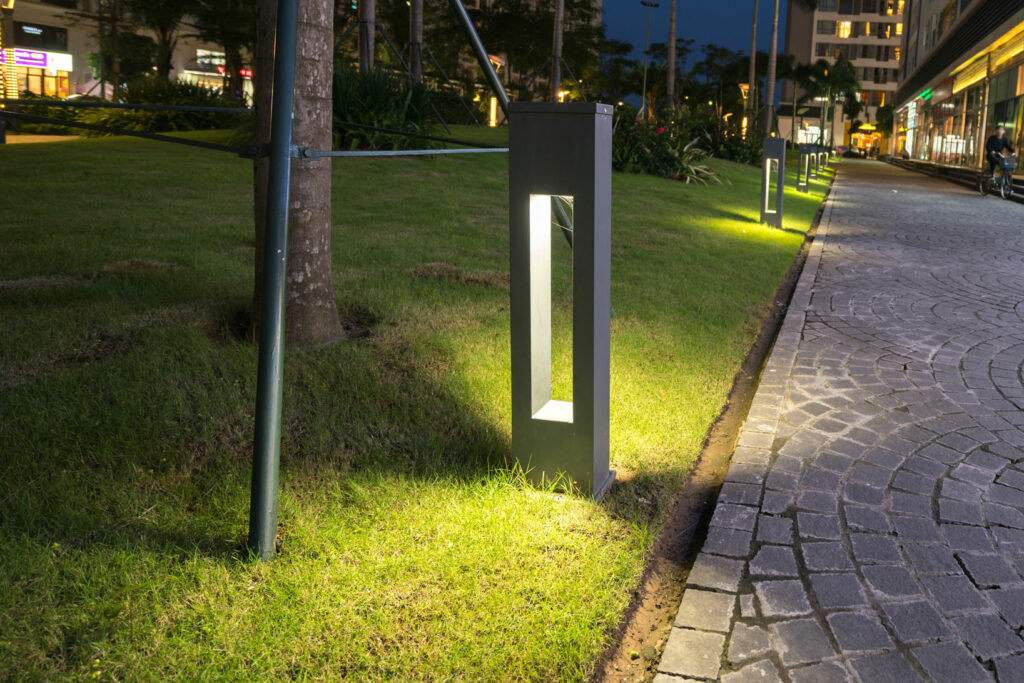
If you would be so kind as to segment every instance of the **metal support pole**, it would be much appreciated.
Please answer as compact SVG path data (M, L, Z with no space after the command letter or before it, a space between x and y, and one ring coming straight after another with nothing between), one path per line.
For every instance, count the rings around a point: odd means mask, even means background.
M509 97L494 68L474 26L461 0L448 0L470 43L478 62L486 77L498 102L507 118L509 114Z
M297 0L278 0L275 48L265 247L263 277L263 294L260 329L254 452L248 548L263 560L271 559L275 551L281 431L288 213L297 33Z

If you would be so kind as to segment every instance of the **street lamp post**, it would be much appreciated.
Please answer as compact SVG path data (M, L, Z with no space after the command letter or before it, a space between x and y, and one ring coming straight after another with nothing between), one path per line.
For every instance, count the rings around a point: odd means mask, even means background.
M647 7L647 23L645 41L644 59L643 82L641 95L642 101L640 111L641 115L646 111L646 88L649 54L650 15L652 8L659 7L659 3L652 0L641 0L641 5Z

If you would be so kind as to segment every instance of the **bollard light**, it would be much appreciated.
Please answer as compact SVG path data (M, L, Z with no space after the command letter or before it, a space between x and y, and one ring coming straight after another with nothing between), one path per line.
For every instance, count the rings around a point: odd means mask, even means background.
M543 482L565 476L582 491L598 499L615 478L609 467L611 156L612 106L593 103L523 103L511 103L509 136L512 438L512 455L533 480ZM572 401L554 400L552 393L552 312L551 279L552 259L572 259ZM573 226L573 251L552 248L552 205L553 201L570 203Z
M819 163L818 165L819 158L818 153L819 147L815 145L808 145L808 151L810 166L810 179L817 179L819 172Z
M799 144L798 149L797 186L797 190L805 193L809 191L809 181L811 169L811 145L807 144Z
M786 141L781 138L765 137L763 145L763 161L761 199L761 223L778 228L782 228L785 168Z

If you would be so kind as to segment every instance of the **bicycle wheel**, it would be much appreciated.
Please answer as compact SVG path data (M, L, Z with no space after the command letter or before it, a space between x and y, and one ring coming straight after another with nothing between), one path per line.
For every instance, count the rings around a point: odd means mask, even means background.
M983 175L979 178L977 186L978 190L982 197L986 197L988 193L987 180L987 176Z
M1005 173L1000 183L1000 194L1003 200L1007 200L1011 198L1013 194L1013 184L1012 177L1009 173Z

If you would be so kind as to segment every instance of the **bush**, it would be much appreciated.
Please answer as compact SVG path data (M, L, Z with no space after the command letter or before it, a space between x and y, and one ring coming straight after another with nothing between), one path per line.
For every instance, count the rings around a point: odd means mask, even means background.
M347 64L338 63L335 67L333 83L334 149L403 149L426 146L423 141L397 134L344 126L341 121L412 133L424 133L430 114L430 92L426 86L414 83L406 76L382 69L373 69L364 74L354 67Z
M636 110L628 106L618 108L614 123L613 136L612 161L614 170L653 175L670 178L690 183L709 184L718 184L722 181L713 170L701 163L708 155L698 144L709 139L705 136L690 137L690 130L683 118L675 117L665 121L651 122L638 118Z
M142 132L163 132L230 128L237 127L243 118L249 115L241 111L237 114L225 113L182 111L162 111L96 108L81 111L77 119L85 123ZM155 76L148 76L128 83L122 90L119 101L134 104L153 104L204 107L244 107L244 103L211 89L182 82L174 82ZM94 131L82 131L83 135L94 136L108 134Z
M17 111L22 114L31 115L72 122L78 120L80 111L71 107L58 107L42 105L19 105ZM26 133L59 135L64 134L76 134L82 130L56 124L31 122L21 120L16 123L20 132ZM20 95L20 99L27 100L49 100L54 98L39 96L27 91Z

